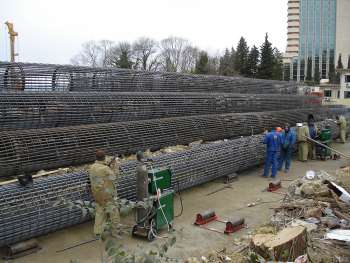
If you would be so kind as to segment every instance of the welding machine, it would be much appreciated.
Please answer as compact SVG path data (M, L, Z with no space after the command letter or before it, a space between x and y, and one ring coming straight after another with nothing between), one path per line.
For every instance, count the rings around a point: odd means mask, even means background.
M148 191L148 198L152 199L153 205L151 208L145 209L137 209L137 224L133 227L132 234L134 236L146 237L150 241L152 241L160 230L166 227L170 230L172 228L174 216L174 192L171 188L171 176L172 178L171 170L167 168L152 168L149 170L145 171L145 177L147 173L147 185L147 189L140 189Z

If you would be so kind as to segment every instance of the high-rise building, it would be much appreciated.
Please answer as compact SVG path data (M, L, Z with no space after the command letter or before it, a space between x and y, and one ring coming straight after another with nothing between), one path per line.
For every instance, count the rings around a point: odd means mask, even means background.
M341 55L343 65L347 66L350 53L350 0L288 0L288 31L287 46L284 58L284 78L299 81L310 80L315 78L322 79L328 79L330 75L334 75L334 71L338 60L339 55Z

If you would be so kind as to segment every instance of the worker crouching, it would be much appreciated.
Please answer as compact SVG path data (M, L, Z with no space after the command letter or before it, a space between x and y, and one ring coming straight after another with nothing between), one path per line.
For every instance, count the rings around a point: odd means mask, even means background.
M278 160L280 152L282 141L280 132L283 130L279 127L276 128L276 129L266 133L263 144L266 144L266 155L264 171L263 177L268 177L269 175L270 169L271 167L271 177L274 178L276 177L278 165Z
M286 124L281 134L282 143L281 147L281 151L280 153L278 170L280 171L283 169L283 165L285 165L285 170L286 174L289 170L291 165L293 149L296 142L296 138L295 131L291 129L289 124Z
M120 224L120 220L119 211L115 204L115 198L117 195L115 184L118 178L119 172L118 165L115 157L110 163L107 163L104 151L100 150L96 150L96 159L95 163L91 165L89 169L89 173L91 185L92 194L96 203L95 216L94 233L98 238L105 231L106 223L111 222L112 228L117 228ZM111 229L112 233L116 233L117 229Z

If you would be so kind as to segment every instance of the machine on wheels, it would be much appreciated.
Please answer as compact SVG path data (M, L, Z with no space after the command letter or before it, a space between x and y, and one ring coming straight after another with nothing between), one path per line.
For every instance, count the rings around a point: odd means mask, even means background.
M316 139L317 141L321 143L321 144L316 144L315 146L316 152L316 156L322 160L326 160L327 158L331 158L332 154L330 148L327 148L321 145L322 144L329 147L331 146L332 140L332 136L331 129L328 127L322 129L319 135Z
M152 241L160 230L166 227L170 230L172 228L174 216L174 192L171 188L171 170L167 168L153 168L147 171L148 179L147 189L141 189L147 191L148 191L148 198L152 199L152 208L139 208L137 211L137 224L133 227L132 234L134 236L146 237L150 241Z

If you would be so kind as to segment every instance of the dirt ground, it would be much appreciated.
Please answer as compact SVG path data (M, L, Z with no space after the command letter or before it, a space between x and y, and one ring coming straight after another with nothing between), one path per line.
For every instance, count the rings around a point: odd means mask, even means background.
M182 216L175 219L174 226L176 230L177 240L175 246L171 248L169 255L172 257L183 258L190 256L206 255L211 250L216 248L231 247L234 239L243 235L247 235L254 227L268 222L274 205L284 196L279 194L263 191L270 180L261 177L262 166L239 174L239 178L231 184L233 188L227 188L211 195L207 194L225 186L221 181L211 182L182 192L184 210ZM37 253L12 261L18 263L34 262L39 263L61 263L73 260L83 263L92 263L99 262L100 256L99 242L93 242L73 249L58 253L56 251L92 238L92 223L90 222L63 230L38 238L42 249ZM247 228L231 235L226 235L199 228L193 225L196 213L206 210L211 207L223 219L235 216L241 216L245 218L247 224ZM339 160L319 161L310 161L305 164L294 160L290 173L279 172L278 176L282 181L283 188L287 187L291 180L304 175L307 170L324 170L331 173L348 163L344 158ZM121 241L125 247L132 249L139 245L146 249L162 241L157 240L151 243L141 239L134 239L128 236ZM350 155L349 143L345 144L332 144L339 150ZM265 203L252 207L247 207L248 203L253 202L259 198ZM179 197L175 201L175 214L179 214L180 208ZM211 226L223 229L224 225L215 223ZM128 224L132 224L132 220L129 218ZM162 235L167 236L165 231Z

